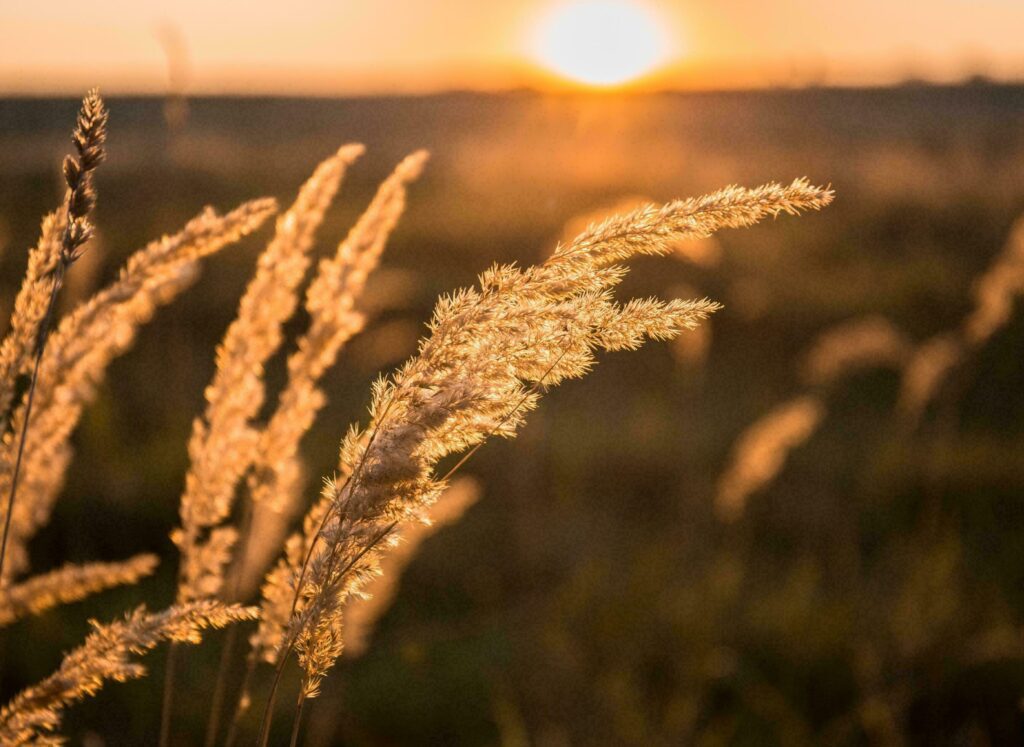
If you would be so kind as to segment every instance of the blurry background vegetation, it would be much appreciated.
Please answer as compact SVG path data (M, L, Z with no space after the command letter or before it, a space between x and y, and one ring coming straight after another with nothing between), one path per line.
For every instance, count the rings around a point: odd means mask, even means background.
M75 265L71 294L108 279L131 250L180 225L207 203L222 209L267 193L286 203L317 162L346 140L368 144L320 236L324 252L334 246L395 161L418 146L434 153L367 300L378 314L325 381L330 403L305 443L310 497L336 462L336 446L348 423L364 416L372 377L408 356L438 293L465 285L493 261L535 262L549 252L571 218L638 195L658 200L800 176L834 184L838 199L826 212L719 235L720 262L702 266L670 257L640 262L627 282L632 294L694 294L722 301L705 350L654 344L635 354L606 356L592 375L552 393L517 441L488 444L465 469L483 482L484 496L463 519L425 542L363 657L343 657L307 721L308 745L475 744L1015 744L1024 741L1024 500L1024 314L1018 314L944 391L914 434L898 430L892 413L899 382L892 371L858 375L839 388L821 431L795 452L776 483L752 498L744 518L726 526L713 513L715 483L744 427L799 390L798 361L821 330L865 313L885 314L918 341L955 326L970 306L971 283L997 253L1024 204L1024 87L979 86L628 96L459 94L342 100L195 99L167 114L161 99L111 99L110 158L98 176L100 237L89 264ZM13 626L2 637L3 697L49 673L86 632L86 617L110 618L143 601L155 608L171 602L177 553L169 541L187 462L185 442L213 369L213 355L251 271L267 230L208 261L201 282L144 328L134 349L116 362L75 437L77 455L53 522L32 544L35 569L155 550L166 560L155 578ZM59 168L76 100L0 100L0 232L3 303L9 308L41 215L60 200ZM150 656L151 678L109 688L68 715L73 742L143 744L155 732L163 653ZM175 703L183 745L200 741L221 638L186 654L185 692ZM283 381L280 358L269 380Z

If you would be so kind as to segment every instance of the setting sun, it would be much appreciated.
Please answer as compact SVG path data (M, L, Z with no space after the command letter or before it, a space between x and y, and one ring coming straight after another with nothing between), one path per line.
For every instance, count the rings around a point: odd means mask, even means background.
M585 84L600 86L613 86L629 82L649 72L665 59L667 46L665 36L651 12L640 4L626 0L575 0L557 6L539 23L534 42L534 53L543 64L558 74Z

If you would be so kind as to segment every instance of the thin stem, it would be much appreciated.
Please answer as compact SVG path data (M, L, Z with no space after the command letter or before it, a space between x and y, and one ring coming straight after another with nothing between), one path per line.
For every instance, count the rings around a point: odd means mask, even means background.
M219 727L219 712L223 698L224 680L234 639L234 627L232 627L219 663L217 679L214 686L212 709L208 722L205 744L211 746L216 731ZM163 709L161 715L161 738L160 747L168 747L163 738L169 732L170 712L173 701L172 688L173 690L175 673L171 660L178 644L170 642L168 654L168 664L164 681ZM186 576L185 564L180 564L178 571L178 588L179 600ZM247 530L251 519L250 502L246 502L242 521ZM233 573L233 582L232 599L237 596L237 591L240 580L240 570L237 574ZM190 530L190 542L194 542L198 531Z
M274 703L285 664L297 638L297 632L293 632L281 647L271 689L261 722L260 736L258 744L265 746L268 741ZM304 581L313 552L334 507L333 502L325 512L306 554L297 580L290 613L290 619L295 616ZM379 432L381 423L387 415L392 403L389 403L373 430L356 468L338 491L339 495L357 478L362 468L371 445Z
M272 714L278 689L285 665L293 649L298 637L298 631L295 631L287 640L281 649L268 701L262 719L260 737L258 743L261 747L266 747L269 739L269 732L272 721ZM352 558L340 572L338 577L344 577L359 560L369 552L396 527L398 522L392 522L379 533L371 542ZM332 566L337 556L333 554L329 560ZM328 575L334 572L332 568Z
M260 747L264 747L268 744L270 727L272 722L272 715L280 682L289 654L294 643L294 637L288 641L283 653L279 658L276 668L270 691L261 721L260 732L257 744Z
M272 713L277 691L286 661L292 649L297 635L293 632L281 647L272 685L261 721L260 737L257 744L266 745L266 741L269 737L269 730L272 719ZM301 593L302 585L315 547L334 507L332 503L327 509L307 552L297 581L289 618L294 618ZM344 491L355 475L355 471L346 481L339 492ZM356 471L361 467L366 453L365 449ZM376 428L369 442L376 436Z
M236 739L241 721L244 715L248 710L251 700L251 687L257 663L256 657L251 653L247 658L247 667L242 681L229 728L225 740L225 747L232 747Z
M3 585L3 569L15 501L31 415L40 367L55 309L57 297L63 282L63 277L66 266L62 258L56 267L53 285L44 317L40 328L32 374L26 401L24 418L19 439L19 444L8 497L2 539L0 543L0 585Z
M205 747L213 747L220 728L220 724L226 690L226 675L235 647L237 636L237 625L233 625L228 630L223 645L218 668L218 672L211 698L211 708L204 743Z
M306 699L304 686L300 691L296 706L296 709L290 743L290 747L297 747L299 734L300 734L304 703Z
M171 720L170 718L173 705L173 683L179 650L177 645L173 641L168 648L166 661L159 736L159 747L165 747L169 744Z
M162 698L159 747L166 747L169 743L171 712L173 705L173 691L176 672L176 662L178 654L178 644L172 640L168 645L165 673L163 685L164 690ZM184 566L180 564L178 574L178 582L179 590L185 573Z
M204 743L205 747L213 747L220 727L227 686L227 674L237 641L237 626L231 626L224 641L211 700L211 708ZM242 550L239 562L231 571L230 590L226 597L230 601L237 601L243 572L250 552L250 537L254 511L251 498L245 502L240 530L240 539Z
M274 702L286 660L290 654L296 640L297 634L293 632L282 646L271 689L261 722L260 736L258 744L265 745L268 740ZM295 588L290 614L290 618L294 618L302 591L302 586L316 545L335 507L333 503L327 509L322 519L306 553ZM393 399L385 408L381 416L377 421L355 470L345 481L338 493L339 496L358 477L370 448L380 430L381 424L387 416L395 399Z

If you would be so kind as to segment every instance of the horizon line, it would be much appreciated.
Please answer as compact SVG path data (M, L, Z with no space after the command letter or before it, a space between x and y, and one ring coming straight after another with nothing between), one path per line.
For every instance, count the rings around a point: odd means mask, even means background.
M227 87L221 89L205 88L184 92L143 88L101 88L105 98L158 99L168 98L201 99L226 98L257 99L363 99L386 98L423 98L459 95L492 96L525 95L565 97L585 96L602 97L636 97L666 95L709 95L739 93L787 93L825 91L876 91L910 89L1013 88L1024 87L1024 76L1004 77L975 74L952 80L911 77L895 81L774 83L707 86L627 86L606 88L568 85L562 86L517 85L488 87L457 86L416 89L359 89L330 91L312 90L293 92L282 90L249 90ZM5 88L0 82L0 99L63 99L76 100L81 95L68 87L35 89Z
M1024 86L1024 76L993 76L977 73L951 79L909 76L898 80L864 81L823 81L740 83L733 85L633 85L602 87L570 84L552 85L529 83L500 86L451 85L416 88L359 88L330 90L312 89L301 91L268 88L264 90L227 86L222 87L199 87L192 91L159 90L148 87L101 87L104 96L111 98L326 98L416 98L450 95L499 95L529 94L551 96L638 96L653 95L790 92L832 90L843 91L931 88L979 88L992 87L1011 88ZM81 95L69 86L30 88L7 88L0 80L0 99L27 98L77 98Z

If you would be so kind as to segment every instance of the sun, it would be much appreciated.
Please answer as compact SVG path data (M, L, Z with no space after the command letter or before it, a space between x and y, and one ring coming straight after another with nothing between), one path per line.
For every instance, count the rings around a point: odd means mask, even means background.
M621 85L636 79L649 72L663 62L668 51L665 35L652 13L642 5L628 0L573 0L556 5L538 24L533 42L533 52L540 62L558 74L584 84L606 87Z

